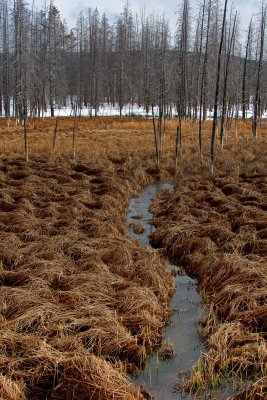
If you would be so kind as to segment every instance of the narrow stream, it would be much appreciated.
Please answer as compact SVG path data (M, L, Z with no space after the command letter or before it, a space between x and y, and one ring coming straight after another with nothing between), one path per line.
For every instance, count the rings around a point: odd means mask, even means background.
M196 330L196 322L201 312L201 298L196 290L196 282L187 275L179 275L174 278L176 289L171 302L171 306L174 312L169 323L164 332L163 340L170 340L174 343L176 357L167 362L159 361L157 354L152 354L148 359L144 369L136 377L132 377L133 382L137 385L141 385L150 391L156 400L167 400L190 399L193 397L189 394L176 392L174 386L179 383L178 374L182 374L189 370L198 359L200 354L204 349ZM149 234L155 229L147 222L153 218L153 214L149 212L152 197L163 188L171 189L175 186L170 183L157 183L147 186L140 196L131 200L129 205L129 209L125 222L128 228L133 222L141 223L144 228L144 232L140 234L135 234L130 226L129 235L134 238L138 238L144 246L150 247L149 240ZM177 267L169 263L169 269L176 269ZM132 218L137 215L143 216L137 220Z

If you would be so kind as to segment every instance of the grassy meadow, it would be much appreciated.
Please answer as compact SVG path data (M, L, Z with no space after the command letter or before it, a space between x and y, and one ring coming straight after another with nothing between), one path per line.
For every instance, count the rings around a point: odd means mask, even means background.
M257 141L252 140L251 122L234 121L227 134L223 151L216 143L215 176L209 177L209 157L211 122L203 123L203 157L198 156L198 125L185 120L182 125L182 149L175 169L175 134L177 121L166 120L161 166L156 166L152 121L141 118L98 117L94 118L78 118L75 142L76 158L73 160L73 118L59 118L55 148L53 152L54 119L27 121L29 161L25 162L23 130L13 119L8 127L0 120L0 284L1 311L0 318L0 397L6 400L43 399L69 399L115 400L148 398L145 388L135 388L125 374L136 371L155 347L160 345L163 330L170 315L169 301L174 290L172 277L159 252L142 248L138 241L129 238L123 220L129 200L149 182L166 179L172 176L187 178L173 193L163 192L154 203L156 231L152 237L152 242L183 264L197 280L208 309L199 326L208 349L194 368L184 387L198 390L221 383L225 375L231 373L238 379L244 379L244 375L257 382L248 390L240 394L238 399L263 399L266 392L266 318L266 291L267 252L266 239L267 179L266 175L267 147L267 124L261 124Z

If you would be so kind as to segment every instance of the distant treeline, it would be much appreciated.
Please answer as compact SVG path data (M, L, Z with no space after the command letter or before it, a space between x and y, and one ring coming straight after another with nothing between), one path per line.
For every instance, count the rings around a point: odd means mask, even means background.
M137 103L147 109L156 106L162 116L169 115L174 106L180 118L205 119L208 109L214 109L214 98L217 92L218 114L228 116L234 116L241 112L244 118L251 103L259 116L267 106L267 65L264 61L265 43L265 9L259 12L259 17L252 21L245 36L241 38L235 12L227 11L224 25L224 7L227 2L216 0L202 0L197 9L191 9L189 0L183 0L178 7L176 32L171 33L168 21L164 15L142 12L138 15L134 14L127 3L115 23L111 24L106 15L100 15L97 9L80 14L75 28L70 29L60 17L60 12L51 1L45 9L39 10L30 6L23 0L15 0L11 3L7 0L0 0L0 100L0 115L8 119L14 116L22 121L26 116L41 117L49 107L51 116L54 116L56 108L64 107L69 100L77 116L84 106L96 114L101 103L118 104L121 110L125 104ZM217 76L220 84L216 89Z

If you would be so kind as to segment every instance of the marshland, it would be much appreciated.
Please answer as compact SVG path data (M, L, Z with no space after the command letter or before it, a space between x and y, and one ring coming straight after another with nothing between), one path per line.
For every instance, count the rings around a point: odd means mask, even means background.
M226 0L180 1L173 13L177 18L173 33L165 15L143 9L135 15L127 1L115 21L97 9L80 12L74 28L70 29L53 0L40 7L34 4L30 7L24 0L1 0L0 5L0 398L4 400L86 400L203 399L262 400L267 398L267 170L267 99L266 26L267 10L265 1L248 22L245 7L241 18Z
M3 121L1 127L1 258L1 395L5 399L44 398L141 399L148 395L145 388L131 383L130 374L137 374L152 351L159 351L165 327L172 313L170 301L175 289L172 274L162 257L163 251L198 281L198 290L203 297L205 308L198 323L198 331L206 349L183 384L183 390L194 392L216 387L227 380L249 383L247 398L253 399L256 393L265 393L266 371L266 225L266 129L263 123L256 143L250 135L250 124L237 121L235 129L228 136L222 153L218 148L215 175L209 176L209 142L211 123L205 122L202 158L198 152L198 136L191 133L191 123L183 122L183 152L175 163L175 121L166 121L165 142L160 167L156 163L152 122L141 119L80 119L77 124L76 159L72 158L72 137L73 119L59 119L56 147L53 151L54 119L28 122L29 162L25 161L22 128L13 121L8 128ZM157 251L141 246L139 239L130 239L123 219L130 199L138 194L147 183L170 180L175 176L184 177L174 190L164 189L153 202L152 211L156 215L152 223L157 228L151 236L152 244L161 250ZM139 215L132 220L140 223Z

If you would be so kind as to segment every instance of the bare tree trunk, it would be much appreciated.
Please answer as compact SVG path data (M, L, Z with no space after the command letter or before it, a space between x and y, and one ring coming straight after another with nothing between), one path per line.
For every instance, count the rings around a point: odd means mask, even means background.
M197 115L199 102L199 88L200 74L201 64L202 52L203 44L204 26L205 12L206 4L206 0L204 0L202 7L202 15L201 22L200 35L200 39L199 54L197 66L197 75L195 87L195 96L194 103L195 101L194 108L194 114L193 119L195 120L197 119ZM198 44L196 46L196 51L198 50L197 48Z
M235 14L232 31L228 48L227 55L225 70L224 83L223 92L222 113L221 124L220 141L221 149L223 149L224 140L225 132L225 126L226 110L227 90L228 79L229 71L230 58L234 42L236 27L237 11Z
M55 152L56 140L57 136L58 122L58 118L56 118L56 121L53 134L53 142L52 153L54 157Z
M75 105L74 114L73 130L72 133L72 152L73 160L77 159L76 158L76 137L77 121L77 104Z
M182 126L178 125L176 131L176 137L175 154L175 171L177 171L178 161L178 157L180 153L181 134L181 127Z
M252 132L254 140L257 140L257 132L258 118L258 114L260 110L260 96L261 80L261 76L263 59L264 45L265 36L266 14L266 5L265 7L262 11L261 23L260 38L260 51L258 63L257 78L255 94L254 103L253 117L252 124Z
M179 117L185 119L188 115L187 111L188 99L188 54L189 30L189 7L188 0L184 0L182 8L182 12L179 31L177 33L179 39L178 44L179 54L178 58L177 91L177 110Z
M153 103L152 106L152 112L153 122L154 140L155 145L156 157L157 164L159 167L160 163L160 151L159 144L158 133L155 120L154 107Z
M251 40L252 24L252 18L249 25L249 27L247 39L246 48L246 52L244 62L244 66L242 84L242 117L244 121L246 119L247 101L247 87L246 83L247 77L247 66L249 50Z
M181 156L182 152L182 121L179 117L178 125L176 131L176 145L175 149L176 151L175 153L176 167L177 165L178 156Z
M208 15L207 25L206 38L205 53L203 65L203 70L201 84L199 112L199 149L200 157L202 157L202 129L203 111L203 105L205 101L206 93L206 79L207 73L208 53L210 24L211 8L211 4L212 0L209 0Z
M216 87L214 105L214 110L213 123L211 141L211 145L210 157L211 159L210 172L212 175L214 170L215 150L215 139L217 131L218 123L218 106L219 90L220 76L221 66L222 50L224 38L225 26L226 20L227 4L227 0L225 0L224 12L223 16L222 29L221 35L220 46L218 56L217 74L216 83Z
M25 155L25 159L27 163L29 160L28 142L27 125L27 116L26 109L24 109L24 143Z
M10 123L10 57L9 40L8 17L8 8L7 1L3 1L3 11L2 9L3 14L2 18L3 20L3 29L2 33L3 39L3 94L4 106L5 116L7 127ZM0 99L1 103L1 112L2 110L2 93Z

